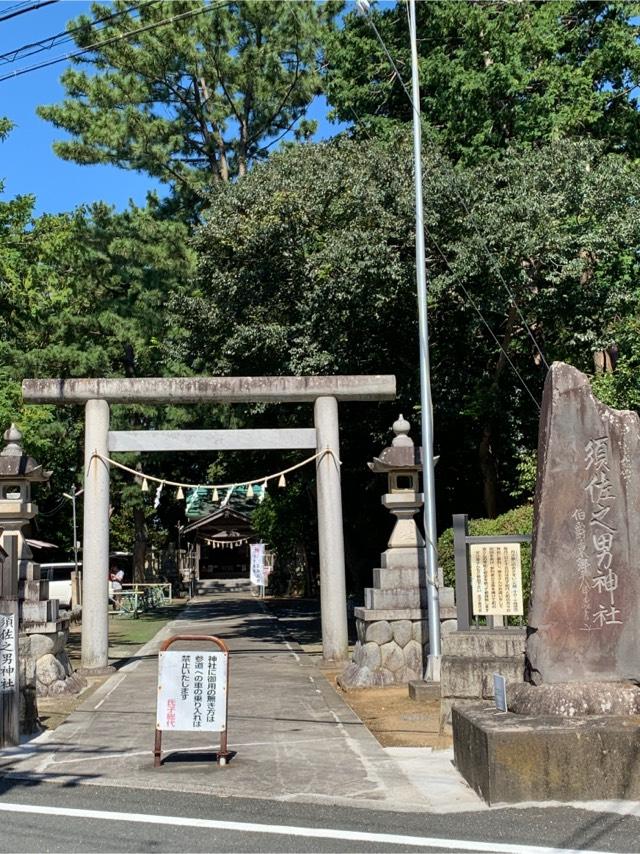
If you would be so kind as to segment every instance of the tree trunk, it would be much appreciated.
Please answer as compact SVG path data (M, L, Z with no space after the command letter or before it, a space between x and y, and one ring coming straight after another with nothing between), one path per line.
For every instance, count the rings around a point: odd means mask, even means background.
M134 539L133 562L133 579L134 583L145 583L145 565L147 542L147 532L145 512L143 507L134 508Z
M481 441L479 447L479 463L483 478L483 497L485 509L485 513L488 518L495 518L498 514L498 482L496 461L492 448L492 428L490 424L485 424Z

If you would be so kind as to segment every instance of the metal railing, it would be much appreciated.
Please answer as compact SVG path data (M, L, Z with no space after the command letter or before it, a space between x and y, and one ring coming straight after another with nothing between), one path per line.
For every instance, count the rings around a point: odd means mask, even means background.
M117 604L116 613L123 615L130 616L135 619L145 611L172 603L172 584L167 582L159 583L130 583L122 585L122 590L113 592L113 597Z

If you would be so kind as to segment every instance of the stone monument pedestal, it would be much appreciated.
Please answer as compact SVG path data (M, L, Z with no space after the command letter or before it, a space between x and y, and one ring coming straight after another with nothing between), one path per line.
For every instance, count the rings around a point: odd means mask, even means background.
M64 648L68 635L69 620L60 613L58 600L49 599L48 581L41 578L40 567L35 561L23 529L37 514L37 507L31 500L31 484L48 482L51 472L44 472L41 465L24 453L21 442L23 436L14 424L4 434L6 445L0 453L0 545L11 546L16 559L19 625L18 664L18 681L20 693L20 729L23 734L30 734L38 730L37 697L65 693L76 693L86 685L84 678L74 673Z
M452 716L455 765L470 786L489 804L533 801L640 800L640 777L637 758L640 753L640 717L601 715L566 717L555 715L524 715L500 712L486 702L461 708L454 706Z

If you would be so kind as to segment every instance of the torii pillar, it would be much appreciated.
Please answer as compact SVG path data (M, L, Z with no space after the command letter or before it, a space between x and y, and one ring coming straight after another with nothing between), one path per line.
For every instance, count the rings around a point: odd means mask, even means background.
M109 404L170 404L267 402L272 403L314 403L315 438L312 442L318 452L329 451L316 462L323 657L327 662L346 663L348 654L345 571L340 470L338 402L393 400L396 393L395 376L357 376L238 377L24 380L23 399L30 404L85 404L85 459L82 665L85 670L100 670L108 666L109 480L109 466L99 455L107 458L110 450L123 449L116 437L131 437L134 433L114 433L109 430ZM245 434L243 448L309 447L303 444L289 444L288 434L309 432L304 430L242 431L148 431L146 443L138 437L138 450L165 450L238 449L236 434ZM273 434L274 441L265 442L265 433Z

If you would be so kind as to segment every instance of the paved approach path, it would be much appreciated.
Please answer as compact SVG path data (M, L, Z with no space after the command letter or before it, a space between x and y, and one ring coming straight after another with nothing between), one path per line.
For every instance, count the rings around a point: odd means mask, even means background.
M421 779L414 784L404 762L383 749L322 675L312 658L281 634L279 622L250 592L227 590L194 599L186 609L70 715L61 726L26 744L9 759L5 754L0 773L29 779L204 793L226 797L262 798L408 811L483 809L478 797L459 781L448 756L422 751ZM230 647L229 748L238 752L227 767L217 767L212 756L218 744L216 733L164 733L163 748L169 755L160 769L153 769L153 751L158 649L162 641L174 634L214 634L224 639ZM434 786L425 785L424 776L432 764Z

